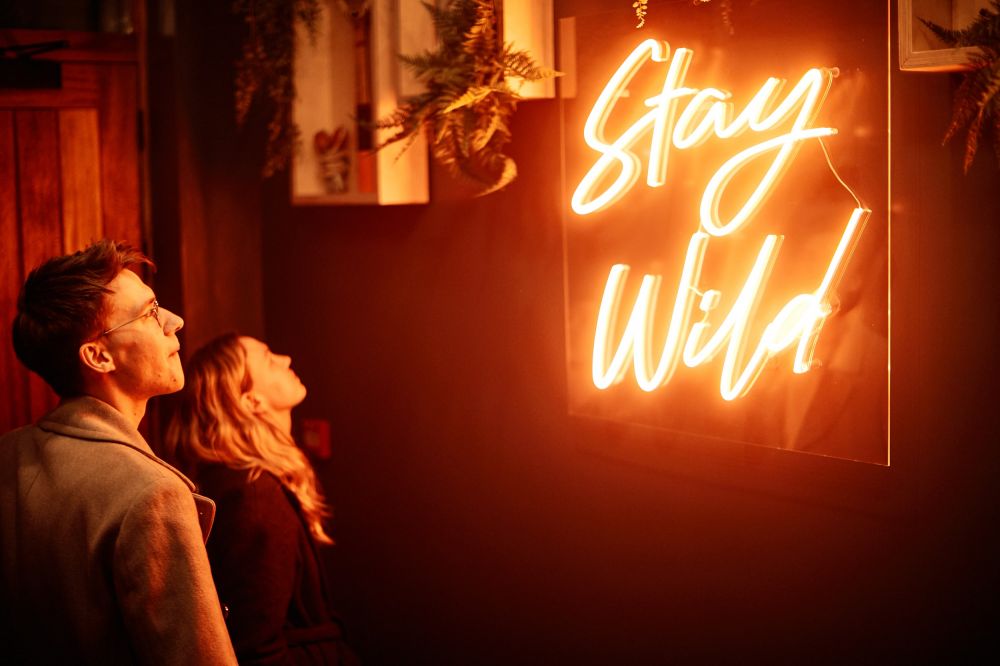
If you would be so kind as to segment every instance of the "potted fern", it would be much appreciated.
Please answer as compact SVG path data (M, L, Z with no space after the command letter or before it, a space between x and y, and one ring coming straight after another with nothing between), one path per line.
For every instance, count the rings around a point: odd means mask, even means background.
M376 127L395 131L380 147L403 141L406 147L423 131L427 132L433 157L455 177L471 182L484 195L501 189L517 177L516 163L503 151L511 138L510 123L520 98L513 82L514 78L532 81L559 75L555 71L537 65L528 53L503 43L499 34L496 3L492 0L447 0L440 7L422 2L432 16L438 38L438 48L415 55L400 55L401 59L426 86L426 92L402 102L391 115L378 121Z

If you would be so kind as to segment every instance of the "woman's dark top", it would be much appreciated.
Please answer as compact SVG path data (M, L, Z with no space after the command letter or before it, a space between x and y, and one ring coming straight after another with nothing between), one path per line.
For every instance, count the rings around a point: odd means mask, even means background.
M354 664L356 660L342 641L339 623L331 610L323 572L314 541L302 516L297 498L272 475L265 472L251 482L248 472L217 464L208 464L197 469L196 480L201 492L216 501L217 511L207 548L213 576L221 603L228 608L226 623L240 664Z

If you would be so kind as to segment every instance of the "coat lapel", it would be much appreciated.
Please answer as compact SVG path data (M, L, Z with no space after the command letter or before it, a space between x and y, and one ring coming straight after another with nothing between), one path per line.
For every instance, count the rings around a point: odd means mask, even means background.
M203 538L207 541L215 515L215 502L195 493L195 485L181 472L156 456L141 434L130 424L124 416L110 405L92 396L82 396L63 401L39 421L38 427L47 432L78 439L106 442L131 448L172 473L182 480L192 492L197 510Z
M214 501L209 498L196 493L192 493L198 513L199 524L202 532L203 541L207 542L213 524L216 511L216 505Z

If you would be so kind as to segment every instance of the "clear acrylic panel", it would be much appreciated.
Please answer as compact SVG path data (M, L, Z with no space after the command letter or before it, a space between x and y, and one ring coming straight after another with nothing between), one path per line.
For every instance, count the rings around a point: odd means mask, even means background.
M836 3L760 0L752 3L650 3L646 25L638 30L627 11L584 14L571 19L573 39L563 40L564 64L576 60L562 99L567 365L570 413L662 428L697 445L698 438L719 439L885 465L889 464L889 99L888 2L875 2L846 16Z

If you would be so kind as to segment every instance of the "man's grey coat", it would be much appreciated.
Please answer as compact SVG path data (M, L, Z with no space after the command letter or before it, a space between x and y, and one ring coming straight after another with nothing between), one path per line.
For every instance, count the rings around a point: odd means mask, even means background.
M214 509L210 501L193 496L194 485L179 472L157 458L139 432L113 407L95 398L81 397L63 402L35 425L16 430L0 439L0 641L0 660L8 663L111 664L236 664L212 579L204 546Z

